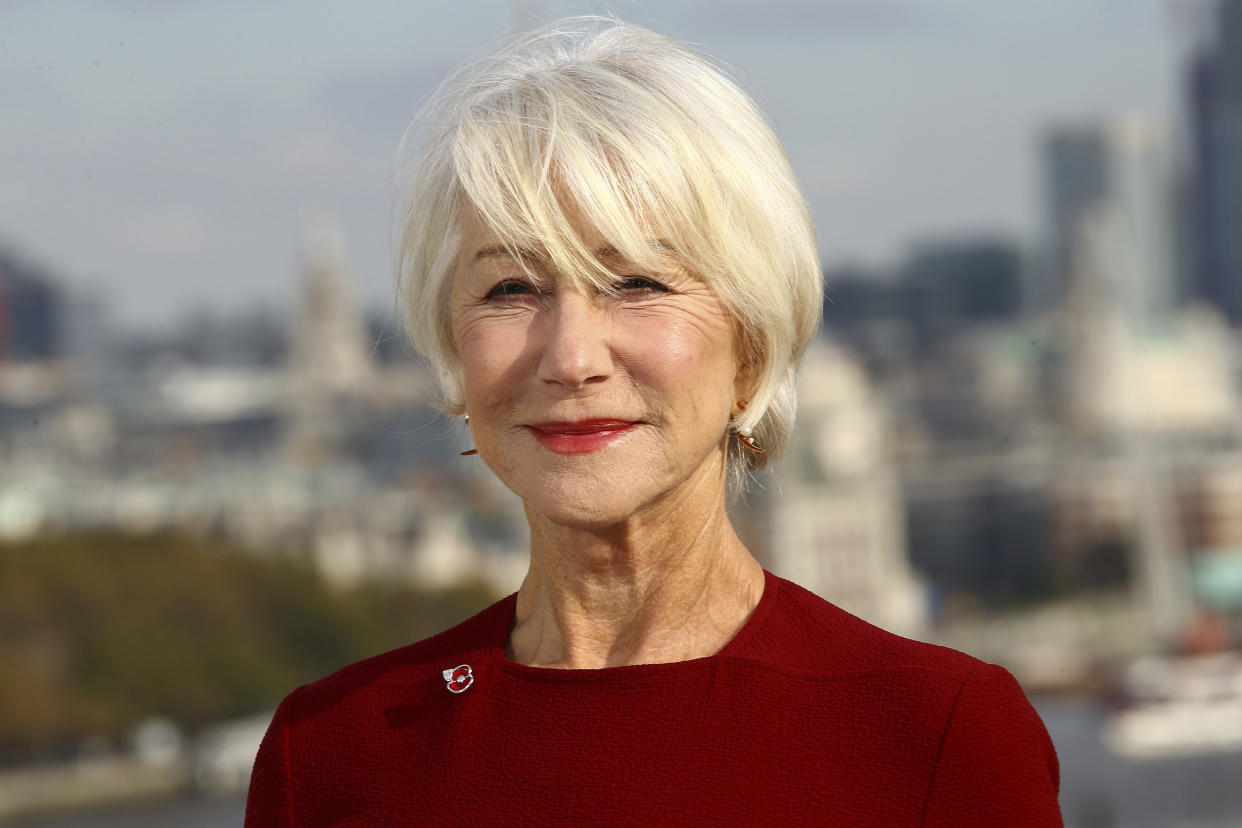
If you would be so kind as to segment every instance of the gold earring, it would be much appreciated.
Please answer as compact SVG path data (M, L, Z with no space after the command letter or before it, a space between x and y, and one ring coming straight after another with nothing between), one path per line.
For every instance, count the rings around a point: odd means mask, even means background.
M756 443L754 439L752 429L748 428L743 429L733 425L733 431L745 447L756 453L765 453L765 450ZM737 405L739 412L746 410L748 403L744 400L738 400Z
M476 448L472 448L467 450L459 452L459 456L471 456L479 454ZM464 419L465 425L469 426L469 414L465 412Z
M734 432L745 447L756 453L766 453L755 441L751 429L741 429L734 426Z

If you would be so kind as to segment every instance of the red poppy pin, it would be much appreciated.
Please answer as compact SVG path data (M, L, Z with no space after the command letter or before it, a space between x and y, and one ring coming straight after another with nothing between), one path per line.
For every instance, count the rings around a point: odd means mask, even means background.
M473 676L472 671L469 665L464 664L453 668L447 669L442 672L443 677L447 683L447 689L454 693L461 693L470 687L473 682Z

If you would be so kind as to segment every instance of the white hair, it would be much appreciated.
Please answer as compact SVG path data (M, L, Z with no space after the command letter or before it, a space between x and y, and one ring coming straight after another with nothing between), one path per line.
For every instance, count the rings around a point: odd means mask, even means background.
M735 321L740 357L754 379L747 406L733 421L767 451L758 455L731 439L728 461L731 489L736 492L748 473L778 458L788 443L795 412L795 371L821 315L822 278L810 215L781 146L755 104L723 72L695 51L648 30L605 18L572 18L517 37L496 52L452 73L418 114L405 143L415 148L399 216L398 289L413 343L438 372L447 412L461 413L464 399L460 364L451 328L448 298L465 220L472 213L516 251L535 249L566 279L607 289L613 277L572 230L571 213L586 219L626 260L656 268L661 253L651 246L652 227L682 263L710 286Z

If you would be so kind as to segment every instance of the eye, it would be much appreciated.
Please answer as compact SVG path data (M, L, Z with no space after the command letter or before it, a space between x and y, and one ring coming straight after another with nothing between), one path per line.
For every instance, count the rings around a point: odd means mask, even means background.
M626 276L618 279L614 284L614 289L619 293L665 293L670 292L668 288L654 279L644 276Z
M484 299L489 300L498 299L502 300L513 297L536 294L537 292L533 286L526 282L514 279L507 279L498 283L489 290Z

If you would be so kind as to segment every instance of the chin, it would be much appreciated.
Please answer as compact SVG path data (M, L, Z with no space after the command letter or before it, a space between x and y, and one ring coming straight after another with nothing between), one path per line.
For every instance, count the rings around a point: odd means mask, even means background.
M545 479L542 485L522 487L528 491L518 491L528 510L551 522L569 528L587 531L604 529L621 523L638 511L644 500L632 486L618 486L596 479L587 479L578 475L555 475Z
M600 512L590 512L579 509L555 510L542 510L532 505L527 504L530 511L539 515L543 520L563 528L585 533L604 533L622 523L627 516Z

